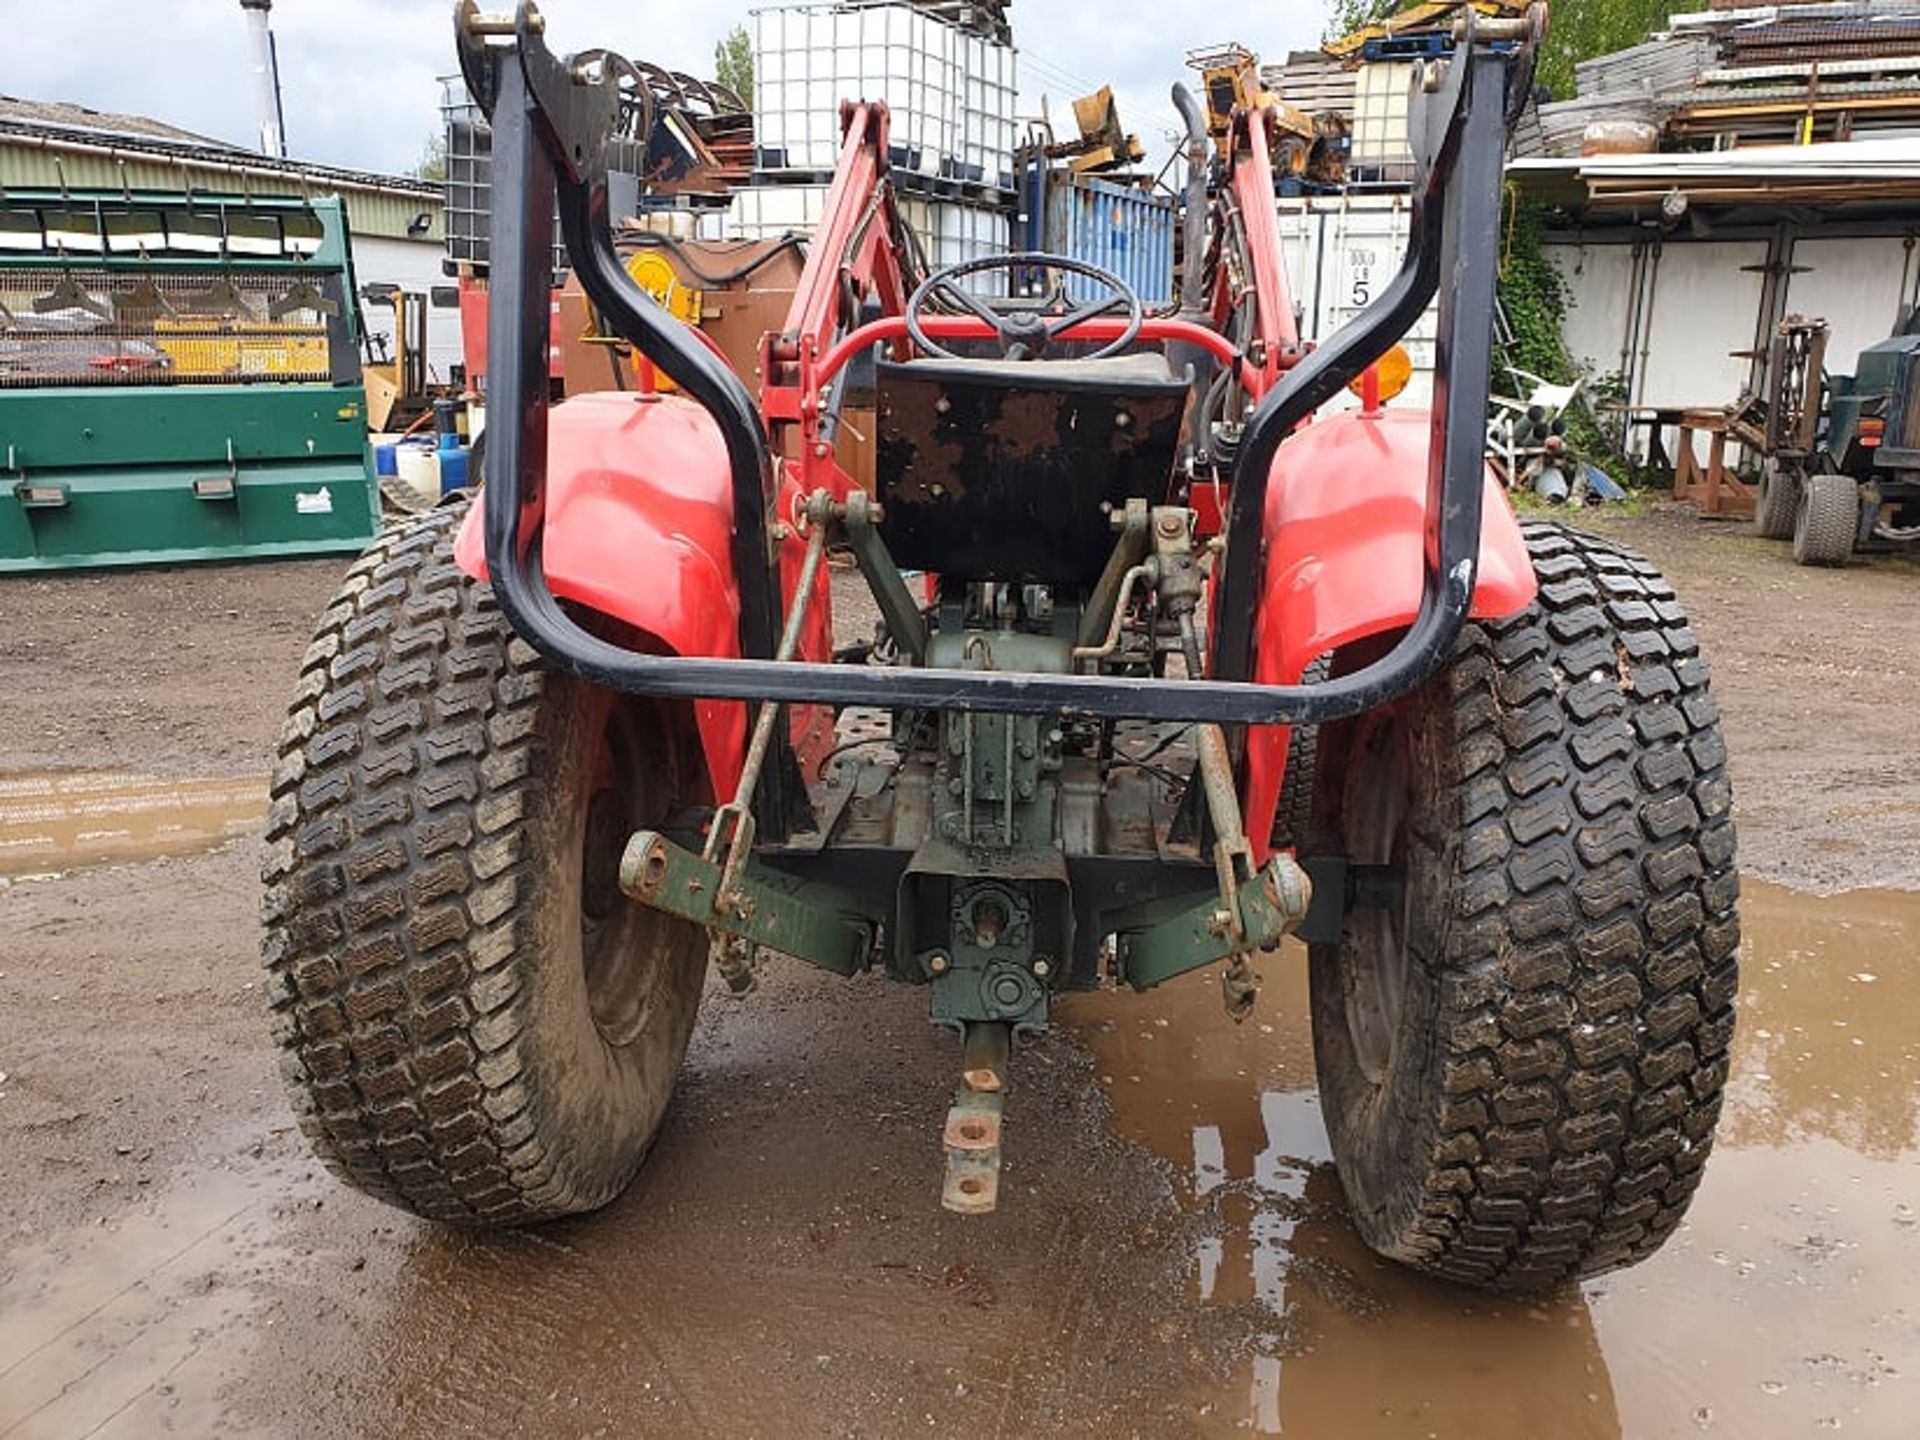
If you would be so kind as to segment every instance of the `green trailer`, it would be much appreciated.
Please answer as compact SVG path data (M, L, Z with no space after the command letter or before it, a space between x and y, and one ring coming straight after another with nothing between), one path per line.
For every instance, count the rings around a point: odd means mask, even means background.
M338 200L10 191L0 198L0 573L357 552L379 528L378 491L370 462L357 314L344 208Z

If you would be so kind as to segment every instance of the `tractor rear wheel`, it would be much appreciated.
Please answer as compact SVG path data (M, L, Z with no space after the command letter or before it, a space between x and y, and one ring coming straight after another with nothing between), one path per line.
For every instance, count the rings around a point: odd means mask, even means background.
M1782 466L1772 458L1763 461L1759 483L1759 494L1756 511L1756 527L1761 537L1776 540L1787 540L1793 537L1804 478L1797 469Z
M1650 565L1608 543L1548 524L1526 526L1540 587L1537 601L1517 617L1469 624L1446 671L1403 700L1321 732L1314 833L1336 838L1350 863L1391 867L1402 879L1396 903L1352 911L1339 944L1314 945L1310 965L1314 1044L1325 1121L1357 1229L1377 1252L1443 1277L1500 1290L1525 1291L1632 1263L1654 1252L1680 1222L1710 1148L1727 1073L1737 975L1737 879L1724 747L1697 642L1670 589Z
M1276 824L1272 842L1275 848L1300 849L1307 841L1307 833L1311 823L1318 726L1305 725L1291 728L1282 786L1276 809ZM1331 674L1331 654L1317 657L1303 671L1299 683L1303 685L1322 685Z
M1861 505L1858 485L1851 476L1835 473L1819 473L1810 475L1803 484L1792 537L1794 559L1801 565L1832 567L1844 566L1852 555L1859 526Z
M463 506L428 513L387 532L354 566L319 626L282 739L268 828L264 949L276 1037L296 1116L319 1157L347 1184L428 1218L522 1224L593 1209L616 1197L632 1177L657 1130L691 1032L703 980L706 945L699 929L628 902L617 886L620 851L634 829L660 823L701 780L689 715L644 704L548 669L506 623L489 589L461 573L450 553Z

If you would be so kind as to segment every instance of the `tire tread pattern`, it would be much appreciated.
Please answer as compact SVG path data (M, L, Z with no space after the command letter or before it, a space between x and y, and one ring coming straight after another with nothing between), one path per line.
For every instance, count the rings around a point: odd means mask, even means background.
M1852 556L1860 520L1859 486L1851 476L1838 473L1821 473L1809 476L1803 486L1795 526L1792 534L1794 559L1804 566L1843 567Z
M588 1209L610 1197L587 1193L536 1121L535 1084L519 1048L531 1018L515 957L531 939L523 885L528 878L538 714L549 682L532 649L512 634L487 586L472 583L451 560L452 538L463 511L444 508L388 529L351 568L306 654L271 783L263 909L268 994L284 1077L300 1127L323 1162L348 1185L432 1219L515 1224Z
M1800 491L1806 482L1804 477L1794 469L1781 467L1777 461L1768 458L1763 464L1755 516L1756 529L1762 538L1777 540L1790 540L1794 534Z
M1734 829L1724 744L1697 639L1671 589L1650 564L1609 542L1543 522L1524 525L1539 580L1538 602L1517 617L1468 626L1449 674L1460 800L1459 883L1445 952L1437 1142L1426 1162L1425 1200L1402 1259L1454 1279L1505 1290L1532 1290L1639 1262L1674 1233L1701 1178L1722 1104L1734 1018L1738 938Z

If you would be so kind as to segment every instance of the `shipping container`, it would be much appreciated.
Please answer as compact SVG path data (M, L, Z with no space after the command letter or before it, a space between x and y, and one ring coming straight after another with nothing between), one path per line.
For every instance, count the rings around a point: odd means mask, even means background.
M1076 177L1066 171L1048 172L1044 184L1044 224L1037 235L1027 226L1022 247L1091 263L1125 281L1148 306L1164 306L1174 299L1174 248L1179 212L1174 198L1093 177ZM1075 299L1091 301L1106 293L1098 283L1085 277L1067 276L1066 289ZM1022 189L1031 204L1033 186Z
M841 143L840 105L846 100L881 100L889 106L891 160L899 168L921 174L1009 188L1016 129L1016 66L1014 49L952 25L918 7L902 4L799 6L753 11L756 135L761 170L827 172L835 166Z
M1301 339L1322 342L1374 301L1401 267L1411 233L1410 198L1404 194L1346 194L1341 196L1285 198L1276 203L1290 290L1299 311ZM1422 314L1402 342L1413 361L1413 378L1405 394L1407 403L1430 404L1438 326L1437 301ZM1337 408L1360 403L1344 391L1333 404Z

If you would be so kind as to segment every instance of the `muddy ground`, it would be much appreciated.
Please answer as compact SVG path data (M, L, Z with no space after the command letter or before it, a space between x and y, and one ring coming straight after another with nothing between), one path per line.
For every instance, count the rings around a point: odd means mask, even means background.
M965 1221L937 1209L938 1137L953 1061L915 993L784 969L744 1005L710 992L679 1097L643 1178L606 1212L532 1234L485 1237L433 1229L338 1188L306 1156L285 1107L265 1036L256 949L258 795L285 690L339 567L326 563L9 582L0 587L0 899L0 1437L157 1434L1164 1435L1276 1432L1313 1436L1911 1435L1920 1374L1920 1053L1909 1023L1920 1007L1920 871L1920 738L1906 716L1920 685L1920 568L1880 560L1837 573L1796 570L1782 548L1675 512L1607 522L1669 568L1709 648L1733 754L1746 890L1746 981L1724 1139L1685 1231L1649 1265L1525 1305L1421 1283L1365 1254L1346 1224L1313 1098L1300 959L1272 967L1256 1021L1235 1030L1206 983L1064 1003L1061 1029L1022 1059L1000 1214Z

